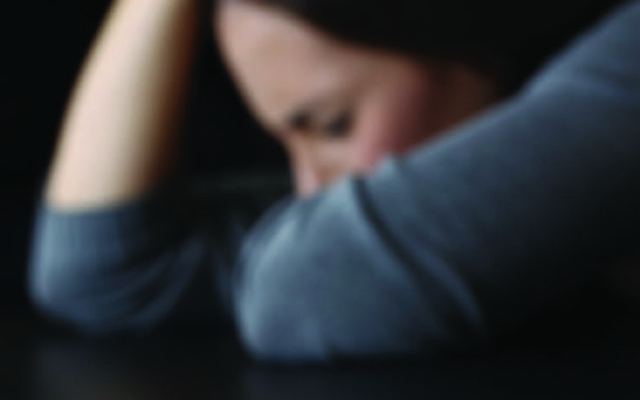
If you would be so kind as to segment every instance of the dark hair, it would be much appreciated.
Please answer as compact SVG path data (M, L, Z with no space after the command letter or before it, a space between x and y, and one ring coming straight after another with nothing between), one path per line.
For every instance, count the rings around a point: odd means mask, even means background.
M509 3L492 0L242 0L234 1L249 1L286 10L322 30L345 41L407 54L417 58L442 58L462 61L495 78L506 94L515 91L540 67L542 63L574 37L622 1L618 0L595 0L513 1Z

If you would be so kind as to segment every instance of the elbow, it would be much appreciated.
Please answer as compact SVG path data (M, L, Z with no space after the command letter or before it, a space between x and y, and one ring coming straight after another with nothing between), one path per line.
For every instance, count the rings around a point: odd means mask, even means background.
M393 295L394 291L381 289L372 281L359 285L361 289L355 292L330 276L323 279L316 274L312 280L297 268L289 268L283 263L252 270L240 287L236 299L236 315L239 335L247 352L256 360L277 363L322 363L344 358L357 359L396 357L434 356L440 353L456 351L481 338L480 325L476 323L478 318L464 316L473 311L461 312L454 318L449 314L433 312L434 307L427 301L408 301L409 297Z
M185 268L174 267L174 263L159 263L137 264L115 263L100 265L85 262L69 263L45 261L31 263L28 280L29 292L32 303L47 317L68 326L79 333L94 336L103 336L121 333L147 334L166 320L191 281L192 274L184 274Z
M96 259L85 259L82 252L83 248L75 246L75 241L70 244L67 230L57 229L52 229L51 214L46 214L39 215L32 240L25 284L30 302L41 315L52 321L83 331L97 331L99 327L106 325L106 312L96 307L100 293L99 288L105 284L96 273L97 269L95 263Z
M84 301L84 299L80 299L71 284L73 276L63 277L57 270L59 268L41 263L31 263L28 279L28 292L31 302L42 314L53 319L74 325L84 325L88 322L82 318L78 312L78 308Z
M244 347L251 357L259 361L273 363L300 363L326 361L329 357L329 353L323 347L313 320L309 315L306 321L285 314L285 310L270 307L264 304L254 303L244 304L244 309L239 315L239 334Z
M404 352L408 346L415 350L420 344L403 340L405 330L392 321L397 317L387 306L376 300L382 297L375 294L356 296L343 285L336 285L334 279L309 279L298 269L284 263L270 264L265 268L257 268L249 274L236 292L235 305L236 322L241 342L250 356L259 361L282 364L324 363L343 358L369 358Z
M249 285L243 289L241 294L236 303L236 314L239 336L244 347L251 357L261 362L276 363L302 363L327 361L331 355L325 343L326 338L321 334L318 313L304 306L305 300L300 298L300 293L296 298L289 285L270 285L263 281L259 284Z
M92 286L80 281L81 274L75 273L79 269L66 269L44 263L31 264L28 279L28 292L31 302L41 314L50 319L86 333L103 333L108 330L110 325L109 310L104 307L100 307L100 302L96 291L89 289Z

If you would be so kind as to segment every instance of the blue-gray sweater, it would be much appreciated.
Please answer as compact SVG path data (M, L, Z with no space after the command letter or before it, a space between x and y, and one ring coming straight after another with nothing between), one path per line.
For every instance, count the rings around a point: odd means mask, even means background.
M258 357L284 360L323 359L340 356L430 353L482 342L532 316L559 298L603 277L611 263L636 249L640 236L640 1L633 1L614 13L551 62L518 95L440 138L403 156L387 158L370 176L344 178L311 199L284 198L258 219L244 206L259 196L247 192L243 198L195 195L183 184L169 183L135 202L108 209L68 214L44 205L38 210L29 279L33 299L47 314L91 332L104 333L153 329L159 324L179 318L232 318L247 349ZM258 212L267 205L256 204Z

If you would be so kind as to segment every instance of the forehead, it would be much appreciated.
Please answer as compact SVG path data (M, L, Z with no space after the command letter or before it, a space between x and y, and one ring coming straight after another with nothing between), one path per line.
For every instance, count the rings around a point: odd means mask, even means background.
M340 42L309 26L287 13L242 1L222 2L217 12L216 33L220 48L233 76L253 108L261 115L271 115L273 110L287 109L292 103L310 96L321 96L327 93L334 93L352 88L362 79L371 63L364 51Z
M276 51L281 55L291 55L295 52L285 50L292 46L298 51L306 48L310 50L299 55L323 56L331 53L335 46L328 37L314 29L286 11L252 3L248 1L232 1L220 2L216 16L216 24L218 36L225 50L230 54L237 57L249 57L264 56Z

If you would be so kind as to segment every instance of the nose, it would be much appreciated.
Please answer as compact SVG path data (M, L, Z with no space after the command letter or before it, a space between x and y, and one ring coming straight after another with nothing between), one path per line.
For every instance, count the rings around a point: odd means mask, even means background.
M324 149L317 146L299 146L296 151L290 153L297 196L306 197L312 196L330 184L342 174L345 168L341 161L345 158L334 149Z
M300 197L310 197L316 193L329 183L329 179L323 174L322 169L307 160L301 160L301 162L296 163L294 166L294 177L296 192Z
M349 169L345 161L349 159L346 153L347 148L344 146L337 147L319 143L314 143L307 139L298 141L289 145L289 153L293 176L297 195L303 197L308 197L313 195L327 186L342 175Z

